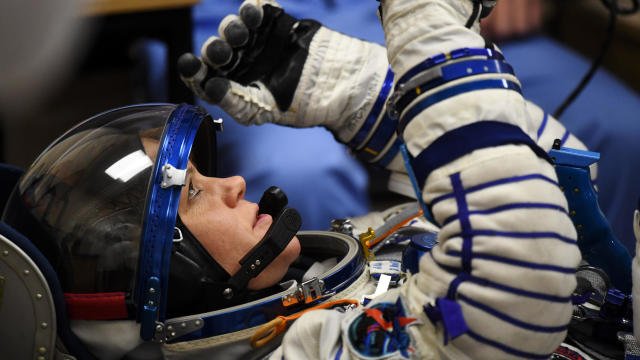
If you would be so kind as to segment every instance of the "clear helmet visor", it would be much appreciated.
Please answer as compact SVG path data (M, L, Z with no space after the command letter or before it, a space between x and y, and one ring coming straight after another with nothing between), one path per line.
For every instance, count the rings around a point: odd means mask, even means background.
M163 168L169 165L175 169L178 177L185 168L190 156L201 172L210 176L214 176L215 136L213 124L199 108L186 105L151 104L125 107L100 114L81 123L59 138L43 152L21 178L3 215L4 220L28 236L50 261L57 273L65 293L108 293L119 292L129 299L142 302L147 293L142 287L149 284L149 279L157 280L156 290L157 304L161 304L166 291L166 274L169 264L170 249L176 216L181 184L163 176ZM194 142L203 149L198 155L190 151Z

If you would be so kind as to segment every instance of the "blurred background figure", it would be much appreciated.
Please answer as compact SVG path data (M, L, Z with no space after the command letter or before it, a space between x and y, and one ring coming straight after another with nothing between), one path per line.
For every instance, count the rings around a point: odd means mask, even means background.
M43 2L35 0L8 0L0 3L0 75L2 79L0 83L0 109L6 118L29 111L43 102L47 95L56 90L65 81L84 52L83 44L86 40L87 28L79 16L80 9L78 0L54 0Z
M0 3L0 80L0 136L4 133L12 133L17 121L22 117L32 114L50 98L55 91L60 90L71 74L84 54L90 28L79 16L80 11L79 0L53 0L44 2L36 0L8 0ZM0 137L0 162L4 157L5 141Z

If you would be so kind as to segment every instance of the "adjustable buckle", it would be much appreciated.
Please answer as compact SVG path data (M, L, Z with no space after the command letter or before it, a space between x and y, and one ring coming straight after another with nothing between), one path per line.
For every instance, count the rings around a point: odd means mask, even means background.
M308 304L322 298L332 295L331 293L327 294L323 294L324 288L324 281L316 277L304 282L290 293L283 296L282 301L284 307L287 307L298 304Z

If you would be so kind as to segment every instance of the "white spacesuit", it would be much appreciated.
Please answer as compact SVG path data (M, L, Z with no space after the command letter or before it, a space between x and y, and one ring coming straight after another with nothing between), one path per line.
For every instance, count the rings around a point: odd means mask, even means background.
M478 34L478 20L496 2L460 0L381 0L380 13L388 48L339 34L313 21L292 19L272 1L251 0L221 23L220 34L203 45L202 59L186 53L178 64L184 80L199 97L218 105L244 124L274 123L296 127L325 126L364 160L393 171L389 188L409 195L414 188L420 202L334 224L334 233L299 233L302 255L314 254L304 276L284 277L285 285L249 291L247 283L283 254L300 224L277 192L252 210L252 227L265 223L259 212L272 215L273 224L258 243L240 260L237 272L225 269L219 257L190 224L183 202L201 196L203 189L190 181L199 171L210 177L216 173L211 157L216 123L196 108L185 105L149 105L124 108L102 114L75 127L49 147L19 181L2 219L29 237L56 269L75 336L61 331L59 352L77 354L76 335L89 353L101 358L132 358L148 343L158 357L174 358L370 359L377 358L465 359L548 358L565 338L572 312L572 294L576 286L575 270L581 260L576 231L548 154L554 141L575 148L585 147L550 116L522 98L517 78L498 50L486 44ZM310 306L343 298L360 300L368 305L306 312L289 327L276 350L251 350L247 339L273 318L296 315L298 302ZM404 256L392 242L401 240L420 247L423 255L402 259L413 274L405 278L395 261ZM427 245L412 237L438 233ZM380 264L364 261L373 250ZM197 217L210 219L205 211Z
M517 77L495 48L485 48L485 41L478 33L478 18L495 2L450 0L381 1L380 12L387 48L344 36L313 23L298 22L292 27L296 42L309 53L296 69L296 53L280 52L286 56L292 54L290 63L277 63L272 53L262 57L242 47L260 40L261 33L278 38L277 27L260 27L256 17L273 21L273 2L245 1L238 16L227 17L220 25L221 38L212 37L202 48L203 65L198 66L193 56L182 63L192 62L191 71L183 71L183 78L201 98L217 104L241 123L258 124L269 122L298 127L324 125L365 160L384 166L396 174L414 171L421 198L439 227L438 246L420 261L420 271L409 279L405 285L376 299L378 318L366 309L342 313L325 310L307 313L290 328L273 359L406 357L429 358L548 358L564 338L572 312L571 294L576 285L574 272L581 259L576 243L576 232L569 217L567 204L546 153L555 139L578 148L580 144L558 122L522 98ZM410 167L406 168L398 148L403 142L408 150ZM299 79L292 88L285 75L297 74ZM391 187L407 189L396 180L404 176L394 175ZM256 68L269 69L267 73L247 73ZM389 116L379 106L385 102Z

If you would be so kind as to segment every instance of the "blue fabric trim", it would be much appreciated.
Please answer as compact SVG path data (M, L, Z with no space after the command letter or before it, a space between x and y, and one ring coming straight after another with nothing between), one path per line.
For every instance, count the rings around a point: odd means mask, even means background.
M474 215L484 215L491 214L503 211L518 209L547 209L556 210L561 212L567 215L567 211L561 206L555 204L541 203L513 203L499 206L490 209L484 210L476 210L468 212L469 216ZM457 214L455 214L446 219L441 226L444 226L457 219Z
M514 294L537 299L544 300L552 302L565 303L571 301L571 296L565 297L541 293L520 289L490 281L485 279L474 277L473 276L466 280L472 282L479 285L491 287L496 289Z
M392 89L394 74L389 66L387 73L378 96L367 118L356 135L348 144L349 147L355 149L364 141L376 122Z
M515 326L525 329L538 332L548 333L552 333L564 331L568 328L569 324L558 326L542 326L529 323L516 319L510 316L500 312L495 309L471 299L459 293L458 298L461 300L474 307L484 311L498 318Z
M571 133L567 130L566 130L561 140L561 145L565 145L564 144L568 138L570 134Z
M545 237L554 238L567 243L574 245L577 243L576 240L569 238L553 232L508 232L489 230L481 230L475 229L470 232L470 235L475 236L498 236L518 238L536 238L536 239ZM458 234L451 237L464 235L462 234Z
M385 147L393 136L396 128L397 122L391 119L388 114L385 114L374 133L365 146L357 152L358 157L366 162L370 162L380 154L380 153Z
M518 260L513 259L490 254L476 253L472 253L472 258L495 261L507 264L531 269L552 271L567 274L575 274L576 269L552 265L536 263ZM451 250L446 252L446 255L453 256L460 256L463 254L459 251Z
M343 350L343 346L341 345L334 359L337 360L339 360L341 356Z
M383 157L379 159L376 165L381 167L384 168L394 159L400 149L400 147L402 143L400 139L396 137L396 139L392 145L388 150Z
M464 187L463 187L459 172L450 176L451 182L455 196L458 210L458 216L463 234L470 234L472 229L469 219L468 209L465 197ZM467 235L463 235L462 251L461 256L462 268L464 272L471 273L472 245L472 236Z
M484 189L490 187L506 184L517 182L537 179L542 180L549 182L554 185L559 186L559 183L552 179L544 175L540 174L530 174L526 175L522 175L495 180L485 183L473 186L466 189L465 192L467 194ZM445 194L434 199L429 205L432 207L437 203L441 201L445 200L454 196L453 192L451 193Z
M571 296L565 297L558 296L541 293L515 288L470 275L466 273L461 272L461 270L453 267L442 264L436 260L432 252L429 252L432 258L437 265L451 274L461 276L459 275L464 275L464 281L472 282L481 286L489 287L514 294L531 298L548 301L563 303L571 301Z
M485 56L490 59L504 60L504 56L500 52L487 48L463 48L454 50L449 53L441 53L428 58L412 68L400 78L395 87L397 89L399 85L404 83L414 76L435 66L451 60L474 56Z
M434 256L432 251L429 251L428 253L431 257L434 262L440 267L446 271L450 274L454 275L458 275L460 273L460 269L456 268L451 266L445 265L437 261Z
M421 99L407 110L405 114L401 115L398 125L397 132L401 138L404 130L409 123L424 110L439 102L461 94L480 90L495 89L512 90L521 93L521 88L517 83L503 79L489 79L481 80L471 81L444 89Z
M486 344L499 349L509 354L527 358L536 359L549 359L552 354L537 354L526 352L512 348L508 346L495 341L484 337L476 333L471 330L469 330L467 334L475 340L482 343Z
M448 82L471 76L485 74L506 74L515 75L512 67L506 62L495 60L470 60L443 66L441 69L441 76L409 90L399 99L393 105L398 114L401 114L408 105L421 94L433 89Z
M544 131L545 128L548 120L548 113L545 113L541 124L537 132L537 139L539 139Z
M480 121L451 130L438 138L425 149L411 162L421 189L423 188L427 177L434 170L463 156L475 150L509 144L521 144L528 145L536 155L552 163L547 153L542 149L526 134L518 126L496 121ZM465 193L470 192L466 189Z
M470 274L466 272L461 272L463 273L459 273L457 277L453 279L449 285L446 297L448 299L455 300L456 298L457 290L461 283L470 279L471 279L471 275Z
M422 307L427 317L434 325L438 322L442 322L443 333L444 337L444 345L447 345L449 340L453 340L469 331L469 329L464 318L461 307L457 301L446 298L437 298L435 306L429 304Z
M406 146L403 142L400 146L400 150L402 154L404 162L405 167L407 171L407 174L410 180L419 205L423 211L423 216L430 222L437 226L439 225L436 223L430 210L426 205L423 200L423 198L415 176L410 163L410 157L406 148Z

